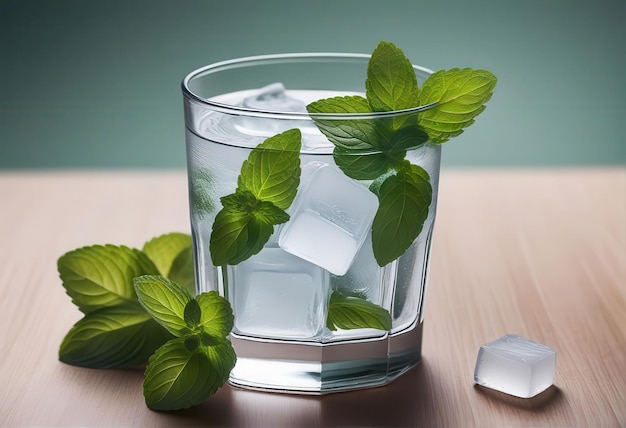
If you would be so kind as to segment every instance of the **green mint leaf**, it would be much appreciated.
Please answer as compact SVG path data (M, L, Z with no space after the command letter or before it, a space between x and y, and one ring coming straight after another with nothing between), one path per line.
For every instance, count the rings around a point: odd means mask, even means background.
M243 162L238 181L236 192L221 198L223 207L215 218L209 244L212 261L216 267L228 264L235 265L257 253L261 250L274 231L274 226L285 222L290 218L284 210L291 205L296 194L300 179L300 162L299 155L301 144L301 134L299 129L292 129L267 139L252 150L247 160Z
M201 315L200 324L205 332L215 337L224 338L229 334L233 327L234 323L234 319L232 309L228 301L215 291L200 293L196 298L201 310Z
M435 107L421 112L418 117L418 123L428 134L432 142L440 144L462 133L464 129L474 123L474 118L485 109L485 104L491 97L497 81L496 77L486 70L465 68L465 69L454 68L450 70L442 70L432 74L424 83L421 89L418 101L420 105L438 103Z
M183 337L184 341L184 345L187 350L191 352L192 352L198 349L201 345L201 340L199 336L197 335L193 335L191 336L185 336Z
M254 214L257 219L265 223L269 224L276 225L284 223L288 221L290 217L285 211L279 208L271 202L261 201L255 208Z
M383 120L363 119L330 120L317 113L334 113L338 114L353 113L372 113L366 98L358 96L344 96L318 100L307 105L307 109L318 128L336 147L351 151L370 152L379 150L390 137L390 130L384 125Z
M176 232L161 235L152 239L144 244L142 251L154 262L162 276L168 277L173 266L175 259L181 252L190 250L192 245L192 240L190 235Z
M429 138L428 134L422 129L416 125L405 125L392 134L385 148L389 152L395 154L394 158L404 158L406 150L416 148L427 142Z
M179 253L173 261L171 269L167 277L174 282L185 288L193 295L196 293L195 288L194 263L193 250L191 245L189 247Z
M289 220L289 215L282 209L278 207L271 202L263 201L256 198L250 191L237 191L220 199L226 211L231 211L239 213L247 213L270 225L275 225L283 223Z
M383 174L391 168L395 161L386 154L382 153L360 154L347 150L336 147L333 152L333 158L338 167L342 170L344 174L351 178L359 180L372 180Z
M428 135L417 126L417 114L362 120L329 120L316 113L365 113L390 111L406 109L417 106L418 87L415 72L410 62L399 48L389 42L381 42L370 58L366 83L366 98L356 96L336 97L312 102L307 108L318 127L336 147L333 153L335 162L348 177L360 180L372 180L395 168L396 164L405 158L407 149L416 147L428 141Z
M133 277L149 274L159 274L158 269L150 259L141 251L123 246L105 245L95 245L77 249L64 254L58 259L57 266L64 287L74 303L84 313L89 313L103 308L125 303L136 301L136 296L133 286Z
M212 172L206 168L194 167L192 170L192 176L190 182L190 204L193 208L192 212L202 218L214 212L216 208L211 197L214 186L214 180Z
M194 277L192 242L191 235L176 232L162 235L151 240L144 244L143 251L154 263L159 270L160 274L183 286L193 293L195 288Z
M423 168L417 165L412 164L406 160L401 166L399 170L399 175L403 176L403 175L410 179L417 185L424 182L430 182L430 177L427 171Z
M386 178L378 190L379 206L372 225L372 242L374 255L379 265L383 266L401 256L418 236L428 215L428 211L432 196L432 189L427 174L421 167L409 164L408 168Z
M381 41L373 52L368 64L366 85L366 97L372 111L394 111L412 108L418 106L418 85L414 69L411 63L406 57L401 49L389 42Z
M236 211L244 213L253 213L261 202L249 191L237 191L234 193L220 198L221 203L226 210Z
M274 231L273 225L266 222L252 213L224 207L217 215L214 222L209 245L212 261L215 266L220 266L228 264L235 265L260 252Z
M226 383L230 374L236 363L237 357L230 340L225 339L220 341L215 344L208 346L205 338L213 342L216 338L204 336L202 342L205 347L204 349L212 370L212 374L214 375L214 383L209 393L211 394L215 393L217 389Z
M173 337L158 324L136 302L101 309L87 314L71 328L60 345L59 358L62 362L82 367L103 369L135 367L146 363L150 355L159 347Z
M193 298L188 291L165 277L152 275L148 275L134 278L134 286L141 306L160 324L168 331L175 336L180 336L189 332L189 329L185 317L185 310L187 305Z
M338 167L348 176L354 179L361 180L374 180L392 170L396 170L405 158L407 149L416 147L424 143L428 140L428 136L423 130L416 126L404 126L397 131L390 135L386 142L382 152L363 154L335 147L333 154L334 160Z
M383 330L390 330L392 325L391 317L388 311L380 306L361 298L353 296L348 296L334 290L330 298L326 325L330 330L345 329L371 328Z
M196 347L193 352L187 348L188 338L177 338L168 342L156 351L150 358L145 373L143 388L146 405L151 409L165 411L186 408L202 403L220 387L225 383L236 359L232 346L226 340L219 345L208 348Z
M277 207L285 210L290 206L296 194L300 178L300 161L299 154L301 146L301 132L298 128L288 130L267 139L252 150L247 160L243 162L238 182L237 192L249 191L259 200L273 203Z
M201 310L199 304L194 298L193 300L189 301L185 307L184 312L184 320L188 327L193 328L199 325L201 320Z

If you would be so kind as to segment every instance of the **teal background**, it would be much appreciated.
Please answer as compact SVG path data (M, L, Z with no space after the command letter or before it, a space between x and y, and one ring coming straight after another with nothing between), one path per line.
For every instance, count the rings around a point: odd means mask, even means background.
M259 54L304 51L371 52L379 40L389 40L401 47L413 62L433 69L460 67L487 68L500 78L493 99L474 125L444 147L443 166L466 167L601 165L626 165L626 0L569 1L565 0L390 1L344 0L297 1L293 0L151 1L129 0L0 0L0 168L112 168L185 167L185 152L180 80L193 69L219 60Z

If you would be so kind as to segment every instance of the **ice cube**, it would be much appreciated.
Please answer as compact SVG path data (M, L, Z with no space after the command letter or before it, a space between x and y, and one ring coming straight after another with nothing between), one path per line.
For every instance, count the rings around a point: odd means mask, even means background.
M279 248L264 248L261 252L235 266L228 266L228 276L229 298L233 306L235 317L235 328L239 333L268 338L284 338L305 339L314 337L321 331L325 324L329 294L329 274L321 268L292 255Z
M282 83L273 83L259 89L258 93L248 97L243 100L243 105L246 107L266 111L295 112L306 112L306 107L305 103L286 94L285 88Z
M341 276L331 275L330 280L331 290L339 292L344 295L358 297L382 307L388 312L391 308L391 295L396 272L396 260L382 267L379 266L374 256L372 247L371 234L367 233L367 237L347 272ZM364 337L378 337L388 334L382 330L369 328L351 329L338 329L333 331L327 330L322 341L327 342Z
M349 295L359 296L379 306L384 306L386 295L385 297L386 284L392 282L395 275L395 261L383 267L379 266L374 256L372 247L371 234L367 233L367 237L349 269L343 276L331 275L331 288Z
M377 197L364 186L350 179L334 166L326 165L316 169L302 185L290 210L291 219L281 230L279 238L279 246L288 252L323 268L336 275L343 275L347 272L369 231L378 206Z
M547 346L513 334L508 334L481 347L478 354L474 376L474 380L477 384L515 396L525 398L530 398L545 390L553 384L556 364L556 354L554 350Z
M254 95L244 98L242 106L262 111L281 112L306 112L306 104L298 99L288 96L282 83L274 83L259 89ZM233 119L233 124L236 130L244 134L254 136L269 137L282 132L288 129L296 127L304 128L311 127L311 123L303 120L283 120L274 117L250 116L243 114Z

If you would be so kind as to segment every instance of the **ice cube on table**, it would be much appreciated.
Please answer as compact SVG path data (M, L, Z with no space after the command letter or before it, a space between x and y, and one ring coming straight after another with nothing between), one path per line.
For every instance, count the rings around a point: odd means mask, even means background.
M474 375L474 380L477 384L515 396L523 398L530 398L542 392L552 385L554 381L556 362L556 353L552 348L523 337L512 334L508 334L481 347L478 354Z
M281 229L278 243L281 248L294 255L317 265L336 275L343 275L347 272L368 234L378 206L378 198L364 186L347 177L344 173L334 166L325 165L314 170L303 183L289 212L291 218Z
M229 296L235 315L235 328L239 333L268 338L286 338L303 339L315 337L322 329L325 324L329 294L329 274L321 268L292 255L279 248L264 248L260 253L234 266L228 266L227 275Z

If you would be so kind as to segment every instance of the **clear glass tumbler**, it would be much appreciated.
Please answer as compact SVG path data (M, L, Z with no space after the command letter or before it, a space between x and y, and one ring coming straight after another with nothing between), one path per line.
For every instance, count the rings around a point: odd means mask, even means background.
M234 309L235 325L230 336L238 358L230 377L230 384L255 389L318 394L386 384L420 362L424 300L436 207L441 147L419 139L412 142L410 133L388 133L393 141L401 141L399 152L374 150L346 151L330 142L323 129L341 134L344 125L367 133L391 129L414 119L429 106L394 112L358 113L308 113L306 106L315 100L342 96L363 96L369 55L332 53L262 55L214 63L190 73L183 82L191 225L193 238L197 292L216 290L228 299ZM385 179L397 173L394 168L380 167L382 158L385 165L406 162L420 167L421 175L431 190L430 199L420 207L424 222L420 232L401 256L381 264L373 250L377 234L372 232ZM278 164L290 171L291 203L276 208L280 213L262 223L247 223L254 202L242 203L230 214L234 246L245 251L252 240L257 247L235 261L213 263L221 246L212 244L215 225L225 219L217 215L242 194L252 175L262 180ZM297 129L302 144L288 162L279 162L283 153L260 150L257 146L277 134L294 136ZM432 71L414 65L420 85ZM360 172L349 172L354 165Z

